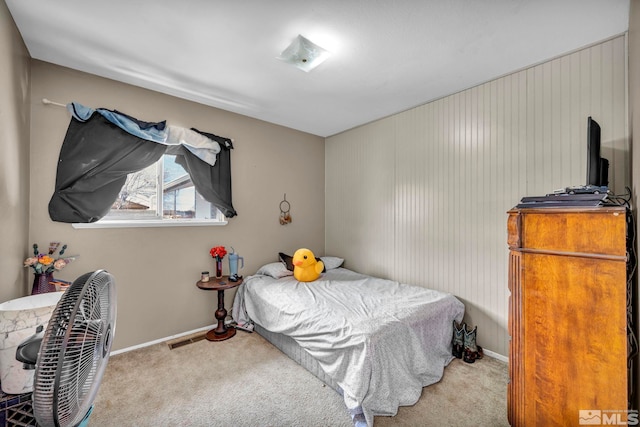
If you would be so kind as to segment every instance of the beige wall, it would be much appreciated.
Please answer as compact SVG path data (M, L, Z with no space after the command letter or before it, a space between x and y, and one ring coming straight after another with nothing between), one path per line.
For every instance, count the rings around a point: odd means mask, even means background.
M640 2L637 0L632 0L630 6L629 41L629 99L631 138L632 142L634 141L634 135L639 133L640 127ZM637 229L638 207L638 191L640 187L640 148L636 147L632 144L632 161L631 165L633 197L633 204ZM640 382L639 355L635 356L635 388L636 392L635 399L635 408L640 408ZM640 292L636 271L636 275L633 285L635 289L635 296L634 300L635 308L635 325L637 335L640 327L640 311L638 301L638 295ZM636 254L640 253L638 249L638 241L636 238Z
M630 184L625 37L622 36L329 138L326 143L326 251L345 258L346 267L453 293L466 304L466 322L478 326L478 342L487 349L504 356L508 354L507 316L508 312L506 212L524 196L543 195L559 188L584 184L586 180L586 125L588 115L593 116L602 126L603 155L611 161L610 186L619 194Z
M30 111L29 107L30 75L30 60L27 50L3 0L0 4L0 149L0 233L2 240L0 247L0 269L2 276L0 283L0 302L25 295L26 290L25 279L29 272L21 266L28 252L29 182L29 129Z
M299 247L308 247L319 254L324 254L324 142L322 138L81 72L34 60L32 64L31 114L31 168L29 241L45 245L51 240L59 240L69 245L68 254L80 254L80 259L67 266L57 277L70 281L84 272L105 268L116 276L118 297L118 319L114 350L136 345L213 324L215 293L199 290L195 285L203 270L213 270L213 262L207 251L214 245L232 246L245 260L244 276L253 273L264 263L276 261L278 251L292 252ZM115 109L145 121L167 120L168 124L195 128L233 139L235 148L232 152L232 180L233 202L238 214L226 226L123 229L74 229L71 225L52 222L48 215L47 206L54 188L57 158L70 118L65 108L43 105L42 97L61 103L76 101L88 106ZM279 225L279 204L285 194L291 205L292 224L284 226ZM231 307L234 291L226 292L227 310Z

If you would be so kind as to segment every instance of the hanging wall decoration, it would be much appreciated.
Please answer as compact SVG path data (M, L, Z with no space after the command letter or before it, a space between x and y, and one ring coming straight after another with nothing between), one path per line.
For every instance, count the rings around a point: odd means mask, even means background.
M286 194L285 192L283 201L281 201L279 206L280 208L280 215L279 220L281 225L285 225L292 222L292 219L290 213L290 208L291 208L290 204L286 199Z

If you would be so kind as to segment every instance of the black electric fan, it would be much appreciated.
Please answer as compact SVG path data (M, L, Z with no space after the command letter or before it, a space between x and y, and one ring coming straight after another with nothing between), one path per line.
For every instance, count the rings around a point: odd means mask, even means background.
M116 316L116 305L115 282L111 274L102 269L79 276L65 292L53 312L43 336L21 344L17 351L16 358L26 364L35 364L33 399L32 405L35 419L39 426L72 427L86 425L92 410L92 406L107 364L115 330Z

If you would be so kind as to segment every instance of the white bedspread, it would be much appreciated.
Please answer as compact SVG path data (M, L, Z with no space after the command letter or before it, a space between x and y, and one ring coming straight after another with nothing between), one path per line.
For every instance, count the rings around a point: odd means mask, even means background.
M395 415L399 406L414 404L420 397L422 387L438 382L442 376L444 368L451 360L452 320L462 321L465 306L451 294L362 275L343 268L326 271L317 281L300 283L291 276L280 279L259 275L248 277L239 289L234 306L234 316L241 316L235 306L243 300L246 313L251 320L270 331L288 335L317 360L326 373L342 388L346 406L351 410L361 407L368 426L373 426L374 415Z

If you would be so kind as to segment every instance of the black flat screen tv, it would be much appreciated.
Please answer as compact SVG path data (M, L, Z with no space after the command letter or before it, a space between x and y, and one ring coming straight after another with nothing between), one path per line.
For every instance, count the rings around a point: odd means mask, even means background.
M598 123L589 116L587 123L587 180L586 185L599 187L608 186L608 173L609 161L600 156L601 146L601 129Z

